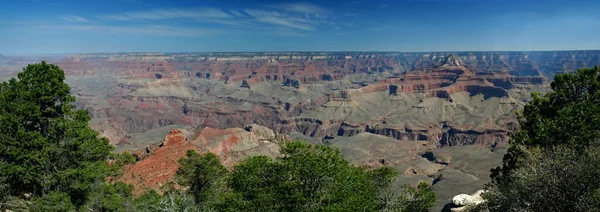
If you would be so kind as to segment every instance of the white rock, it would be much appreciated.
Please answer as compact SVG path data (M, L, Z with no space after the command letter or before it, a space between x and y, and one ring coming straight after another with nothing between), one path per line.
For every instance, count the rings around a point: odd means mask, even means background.
M454 196L452 199L452 203L457 206L465 206L471 203L472 202L472 198L470 195L466 194L461 194Z
M461 212L465 211L467 207L466 206L462 206L462 207L455 208L451 208L450 211L453 212Z
M481 196L482 193L484 193L484 190L480 190L471 195L465 194L460 194L453 197L452 202L455 206L459 206L450 210L453 212L460 212L466 210L467 206L475 206L480 204L484 202L484 200Z

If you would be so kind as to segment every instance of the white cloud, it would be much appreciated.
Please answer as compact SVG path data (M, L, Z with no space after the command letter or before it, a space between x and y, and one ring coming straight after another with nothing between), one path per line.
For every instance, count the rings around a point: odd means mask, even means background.
M295 16L277 11L271 10L246 9L245 13L255 18L253 21L273 25L301 30L310 31L314 30L317 25L321 24L321 21L311 20L305 16Z
M299 23L303 21L300 21L292 19L288 19L280 18L272 16L263 16L265 17L261 17L257 18L257 21L265 23L268 23L286 27L304 30L308 30L309 31L314 29L314 27L308 24Z
M218 25L222 25L228 29L235 28L257 29L275 33L282 32L281 34L292 35L302 34L302 32L313 31L318 28L327 25L334 25L333 18L328 18L330 12L322 7L305 3L298 3L294 4L280 4L269 6L264 6L263 9L256 8L234 9L205 8L199 9L179 9L175 8L144 11L127 12L123 13L97 16L103 20L114 21L141 22L164 21L169 21L169 23L176 23L179 21L186 21L187 26L189 23L200 22L216 24L214 27L221 29Z
M175 27L159 25L131 26L114 26L92 25L40 25L39 28L44 29L50 29L58 31L79 31L99 33L116 34L135 34L146 35L148 34L166 36L182 36L187 37L198 36L202 36L214 34L218 32L218 30L199 28L179 27Z
M280 12L272 10L268 10L252 9L245 9L244 12L249 15L256 18L261 17L280 17L282 16Z
M119 14L112 14L100 16L100 18L108 20L129 21L151 21L162 20L179 19L202 18L209 18L230 19L236 17L220 9L212 8L205 8L203 9L170 9L156 10L136 12L130 12Z
M245 17L246 15L242 13L243 12L239 10L235 10L233 9L229 11L229 13L235 16L240 17Z
M88 22L90 21L82 17L78 16L65 16L63 17L59 17L62 19L66 21L75 23L78 22Z
M276 7L286 11L293 12L303 13L314 14L325 14L329 13L327 10L319 6L311 4L305 3L290 3L286 4L281 4L277 6Z

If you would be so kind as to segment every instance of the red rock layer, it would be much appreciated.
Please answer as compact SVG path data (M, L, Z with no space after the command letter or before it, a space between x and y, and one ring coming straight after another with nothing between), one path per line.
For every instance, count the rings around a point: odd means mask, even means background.
M134 164L125 167L124 173L119 180L134 185L136 194L139 194L146 189L153 189L159 191L161 186L172 181L179 167L178 161L185 156L188 150L193 150L202 154L211 152L220 157L222 164L227 167L231 168L250 154L257 153L274 156L279 154L278 143L290 140L289 137L275 134L271 129L257 125L250 125L247 130L238 128L226 129L219 129L205 128L198 133L197 137L192 141L188 141L181 131L175 129L171 130L162 143L156 146L151 146L146 148L146 152L136 152L134 153L140 160Z
M145 190L143 189L152 189L159 190L160 187L173 179L179 167L178 160L185 156L188 150L198 150L195 146L187 142L185 137L180 130L171 130L164 141L163 141L161 146L148 156L132 165L124 167L124 173L119 180L135 186L135 193L139 194Z

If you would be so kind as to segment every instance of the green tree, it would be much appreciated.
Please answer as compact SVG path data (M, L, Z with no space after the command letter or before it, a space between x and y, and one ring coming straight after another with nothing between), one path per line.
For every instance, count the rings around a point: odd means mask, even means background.
M600 174L600 147L593 146L581 151L562 146L545 148L532 148L525 150L523 156L518 159L517 164L519 168L512 171L509 179L493 183L484 195L487 200L486 206L491 211L600 211L600 200L598 195L600 190L600 183L597 178Z
M532 99L524 108L523 112L519 116L519 129L511 137L509 151L504 157L502 166L492 170L492 182L488 187L489 192L483 195L487 202L485 206L492 211L560 211L564 210L573 211L581 211L598 210L598 190L600 186L592 176L597 176L600 169L597 162L600 156L598 139L600 135L600 70L597 66L593 68L581 69L572 74L557 75L551 85L552 91L544 95L533 94Z
M64 72L57 66L42 61L41 63L28 65L18 76L0 84L0 157L6 164L0 174L0 178L5 178L8 185L8 191L11 195L19 197L29 193L35 198L40 198L38 202L45 204L58 203L60 209L70 209L72 204L75 208L84 204L95 182L105 179L108 170L107 161L109 154L113 149L106 138L101 138L88 125L90 118L86 111L74 109L74 96L70 95L70 87L64 82L65 78Z
M544 95L536 93L532 94L532 100L526 104L523 111L519 116L519 129L511 137L510 141L511 147L504 158L503 166L493 170L492 176L495 178L500 175L509 173L512 169L517 168L516 161L522 153L522 147L549 147L559 145L564 145L581 150L592 144L596 144L600 133L599 129L600 123L600 69L597 67L581 69L574 73L557 75L551 84L552 91Z
M339 151L323 145L312 145L297 141L282 144L282 151L283 157L278 161L265 156L253 156L234 167L229 185L233 192L239 192L247 205L246 211L371 211L389 209L387 203L393 201L397 203L403 199L395 195L393 200L388 200L381 193L390 190L389 186L397 174L394 170L385 167L369 171L349 164L343 157ZM404 203L416 203L422 193L433 194L421 189L413 188L415 192L407 193ZM436 198L427 200L429 204L422 204L423 208L417 209L416 204L413 204L415 210L426 210ZM399 205L396 211L406 211L407 207Z
M145 192L142 195L135 199L135 203L136 207L139 211L161 211L159 205L161 201L162 197L160 194L159 194L154 190L149 190Z
M322 145L313 146L302 142L290 142L282 144L282 160L275 161L265 156L256 156L248 159L235 167L230 185L234 191L242 193L244 200L249 202L253 211L370 211L376 209L375 187L371 182L368 174L363 169L351 166L345 161L339 151Z
M185 158L179 160L180 167L177 172L177 178L178 184L189 187L189 192L194 198L195 203L199 205L199 207L206 209L216 208L221 210L225 201L230 195L227 191L227 182L226 182L229 172L220 162L219 158L212 153L201 155L192 150L189 150Z
M270 211L275 211L282 210L284 202L278 203L279 199L285 195L285 187L283 187L282 182L286 180L283 169L268 156L253 156L248 158L236 166L228 185L236 192L241 193L243 199L248 206L248 210L261 211L259 210Z
M94 191L89 195L88 199L85 204L79 209L82 211L135 211L136 207L133 196L132 192L134 186L119 182L112 184L107 183L103 182L97 182L92 190Z
M422 182L415 187L407 186L406 185L403 187L404 191L400 196L398 205L402 208L398 211L409 212L426 212L428 208L432 207L435 201L436 197L429 184Z
M378 204L378 210L383 211L415 212L420 211L428 211L428 208L432 207L436 197L429 184L422 182L415 187L403 185L401 191L394 190L390 188L391 183L392 183L397 175L396 171L388 167L380 167L370 172L371 180L376 188L379 197Z
M109 176L116 178L120 176L121 176L123 169L124 166L130 164L134 164L136 161L135 157L129 152L124 152L120 153L111 153L109 156L109 161L113 162L110 164L109 169Z
M60 192L52 191L53 192L46 193L39 197L34 200L34 204L28 209L35 212L56 212L71 211L75 211L76 207L72 204L72 200L68 194L64 192Z

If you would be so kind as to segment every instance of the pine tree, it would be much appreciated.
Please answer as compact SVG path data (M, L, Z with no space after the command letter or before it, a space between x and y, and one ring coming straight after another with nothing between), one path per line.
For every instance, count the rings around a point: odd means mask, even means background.
M63 208L70 204L77 206L83 205L95 182L102 180L108 175L108 169L107 160L113 148L109 143L108 139L99 137L97 133L89 127L90 116L83 110L76 110L74 105L75 97L70 94L70 87L66 84L64 71L57 66L44 62L28 65L18 76L0 84L0 159L4 161L3 169L0 173L0 178L5 178L10 195L17 196L30 195L34 198L44 197L46 203L50 201L69 202L62 204Z

